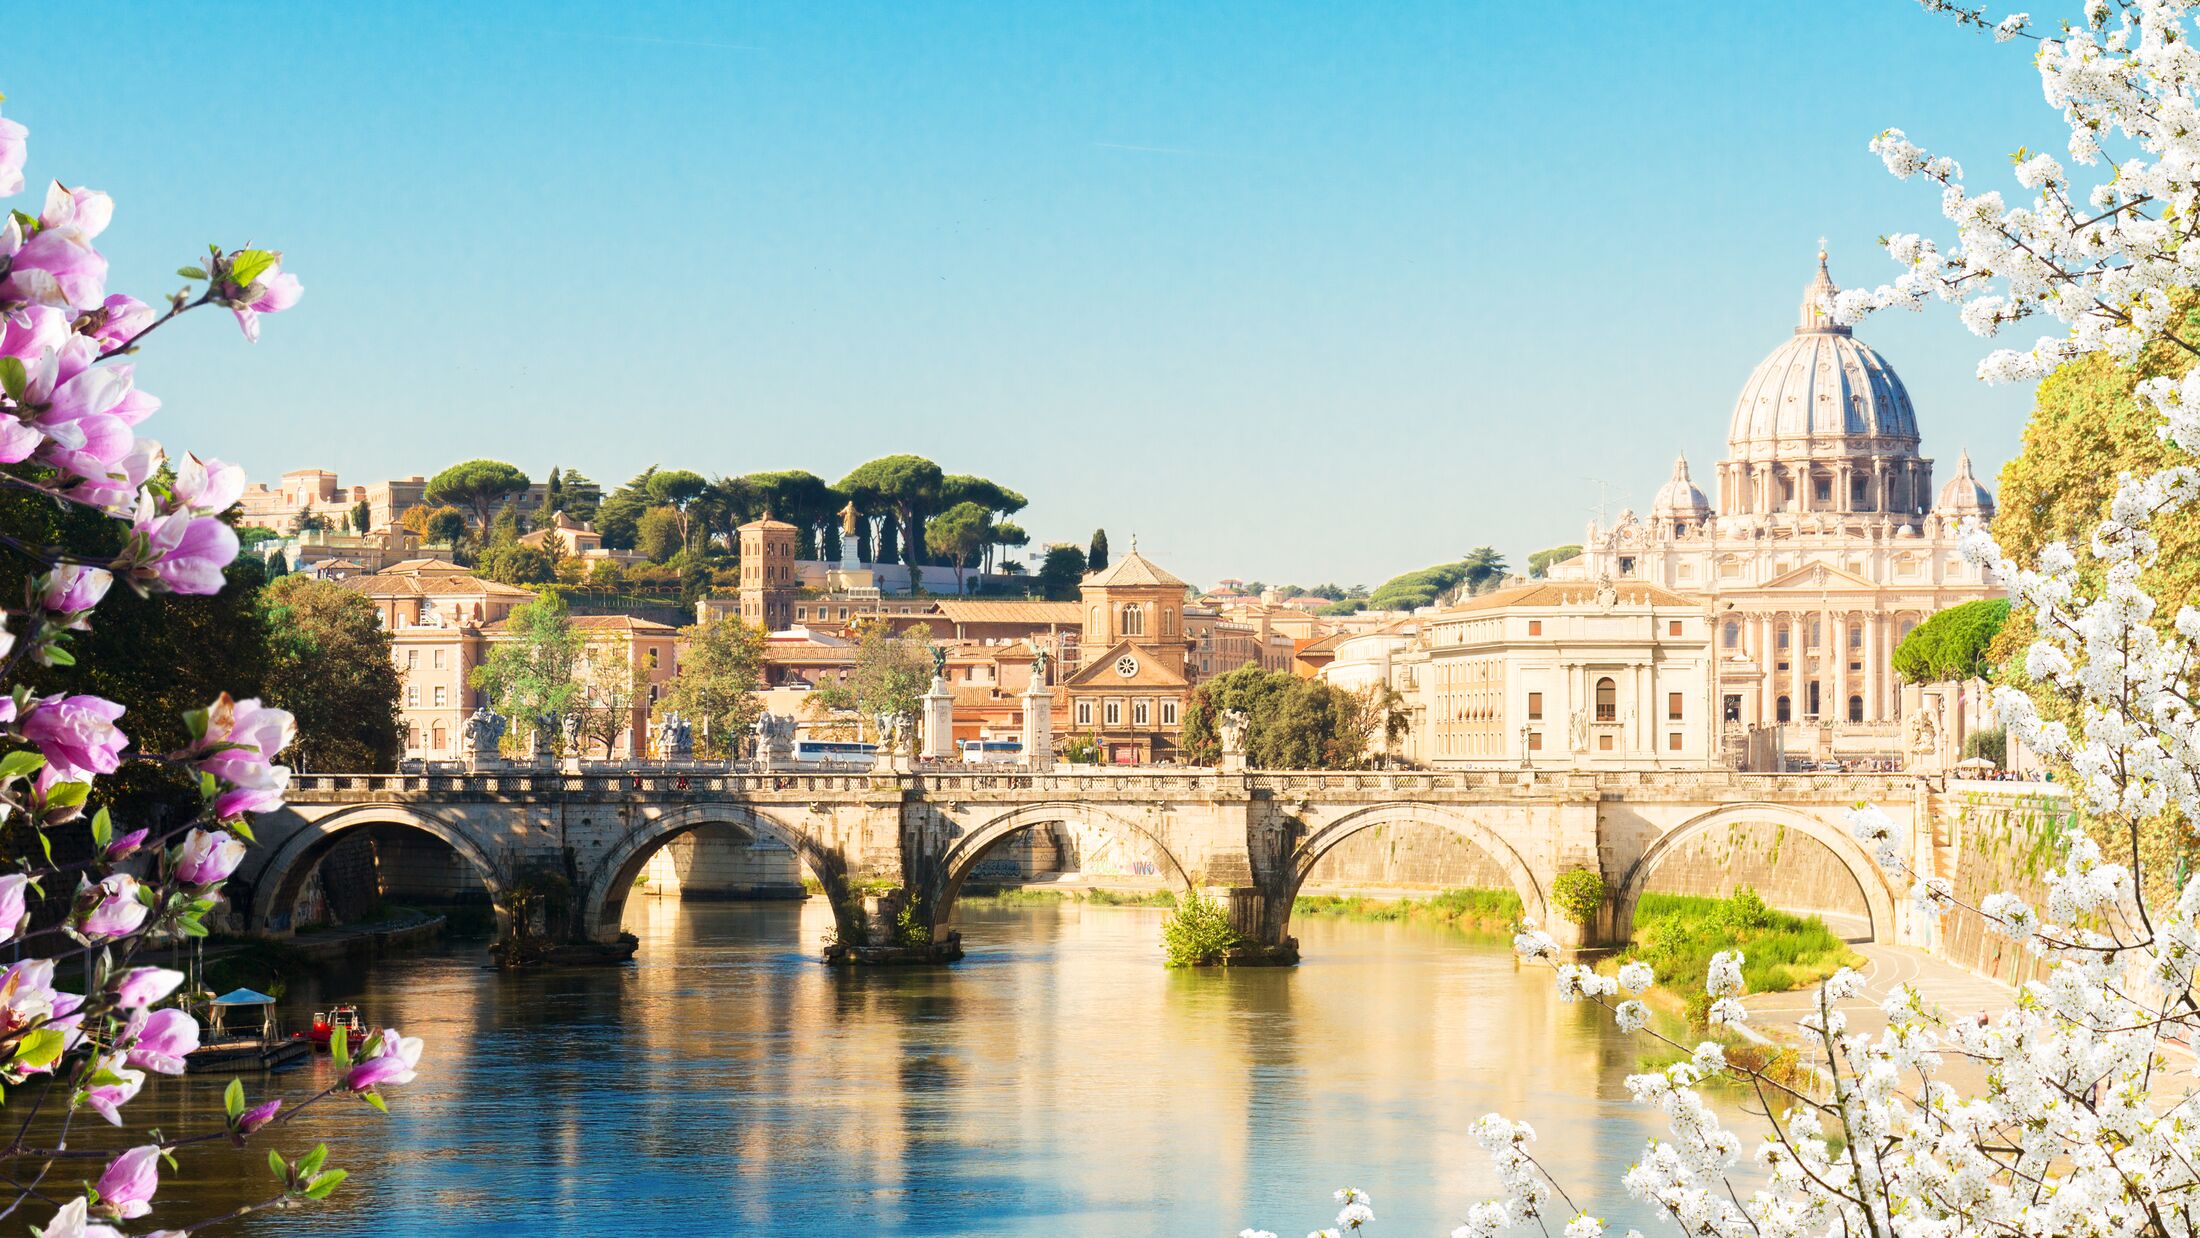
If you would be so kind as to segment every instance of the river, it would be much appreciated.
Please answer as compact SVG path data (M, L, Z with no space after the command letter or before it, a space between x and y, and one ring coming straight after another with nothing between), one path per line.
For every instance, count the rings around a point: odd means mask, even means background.
M428 1058L417 1083L391 1089L389 1118L350 1100L307 1111L282 1140L299 1151L322 1139L353 1177L326 1206L247 1219L228 1232L282 1233L1226 1236L1250 1224L1294 1236L1329 1223L1334 1188L1355 1184L1374 1195L1382 1235L1444 1234L1495 1185L1471 1126L1491 1109L1535 1123L1545 1164L1614 1229L1653 1221L1617 1185L1658 1116L1627 1101L1621 1083L1641 1051L1590 1010L1557 1002L1546 970L1516 970L1505 944L1431 927L1304 918L1295 924L1306 961L1295 969L1170 972L1158 960L1161 911L1080 905L965 905L958 915L970 957L948 969L830 971L813 960L831 916L822 903L694 904L636 899L626 920L643 944L631 967L505 974L482 967L479 944L382 961L295 990L284 1014L295 1022L329 998L357 1000L370 1018L427 1038ZM267 1193L265 1146L244 1154L218 1146L188 1150L148 1223L187 1221ZM224 1080L159 1081L123 1112L135 1125L204 1131ZM248 1089L297 1094L334 1075L326 1060Z

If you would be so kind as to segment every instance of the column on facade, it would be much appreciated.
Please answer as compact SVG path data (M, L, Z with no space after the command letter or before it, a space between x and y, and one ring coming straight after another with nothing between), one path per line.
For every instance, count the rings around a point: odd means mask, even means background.
M1848 636L1849 614L1845 611L1829 611L1828 642L1832 658L1831 687L1833 698L1831 706L1836 721L1846 722L1848 718Z
M1862 672L1865 719L1869 722L1882 722L1880 705L1879 633L1880 617L1876 611L1863 616Z
M1788 619L1790 635L1790 720L1799 723L1804 719L1807 700L1805 693L1805 681L1807 660L1805 643L1807 638L1802 611L1789 613Z
M1775 618L1769 612L1755 616L1759 648L1758 666L1761 672L1759 683L1759 702L1757 717L1761 726L1769 724L1776 720L1777 651Z
M1873 472L1871 486L1871 491L1875 510L1882 512L1887 511L1887 483L1885 462L1884 458L1874 458L1872 465Z
M1632 668L1633 695L1635 702L1635 719L1628 742L1634 745L1637 753L1654 753L1655 748L1650 736L1656 725L1652 698L1653 694L1646 664L1638 663Z

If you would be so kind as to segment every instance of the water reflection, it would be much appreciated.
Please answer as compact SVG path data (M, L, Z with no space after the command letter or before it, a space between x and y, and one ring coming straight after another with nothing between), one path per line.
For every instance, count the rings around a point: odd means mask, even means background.
M304 1115L288 1142L324 1141L356 1178L327 1209L246 1220L236 1233L661 1233L692 1229L799 1234L1226 1235L1252 1223L1290 1234L1328 1223L1331 1189L1352 1183L1375 1194L1384 1234L1445 1232L1495 1186L1470 1131L1477 1116L1496 1109L1537 1124L1543 1159L1615 1225L1647 1223L1616 1188L1655 1116L1626 1103L1619 1080L1636 1066L1636 1048L1582 1009L1557 1003L1545 973L1517 973L1503 945L1407 924L1298 923L1306 962L1297 969L1185 974L1158 966L1159 911L1076 906L961 908L968 960L950 969L838 973L812 961L831 916L822 903L704 904L636 900L627 923L645 942L632 967L507 975L480 967L476 949L391 961L293 993L289 1017L344 998L430 1042L430 1066L383 1119L353 1102ZM256 1198L271 1184L263 1153L193 1152L153 1221L186 1219ZM187 1079L126 1109L137 1124L196 1130L218 1107L222 1079ZM281 1085L293 1093L334 1075L324 1059Z

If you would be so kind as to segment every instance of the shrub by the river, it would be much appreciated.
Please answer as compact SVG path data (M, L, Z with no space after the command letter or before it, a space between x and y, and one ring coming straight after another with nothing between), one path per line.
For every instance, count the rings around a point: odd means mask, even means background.
M1600 875L1593 870L1577 868L1559 874L1552 884L1552 902L1568 920L1579 926L1586 926L1594 919L1607 897L1606 887Z
M1861 959L1816 916L1799 916L1768 907L1750 886L1742 885L1728 898L1658 893L1642 894L1636 909L1634 943L1625 956L1651 964L1659 984L1681 994L1702 993L1712 955L1722 950L1744 950L1743 979L1749 992L1783 991L1816 983L1844 966L1861 966Z
M1227 909L1218 901L1207 897L1194 890L1177 896L1174 909L1163 926L1163 946L1167 967L1186 967L1225 963L1230 950L1243 940L1230 924Z
M1512 890L1456 889L1442 892L1429 899L1374 899L1356 896L1312 895L1298 897L1294 903L1294 916L1323 916L1374 922L1429 922L1471 932L1508 932L1520 922L1524 911L1519 896Z

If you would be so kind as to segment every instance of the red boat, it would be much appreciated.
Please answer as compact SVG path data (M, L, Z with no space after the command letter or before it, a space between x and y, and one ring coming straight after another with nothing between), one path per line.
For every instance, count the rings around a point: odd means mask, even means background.
M346 1029L347 1039L354 1048L361 1044L366 1033L366 1027L355 1005L342 1004L326 1012L315 1012L310 1030L297 1035L312 1042L316 1050L327 1051L334 1031L338 1026Z

